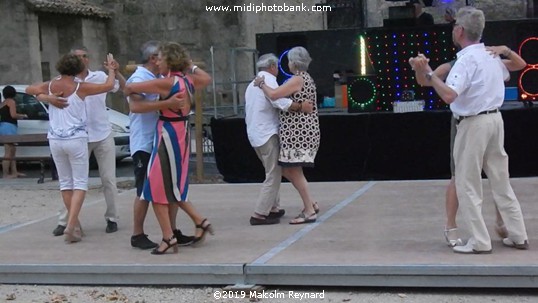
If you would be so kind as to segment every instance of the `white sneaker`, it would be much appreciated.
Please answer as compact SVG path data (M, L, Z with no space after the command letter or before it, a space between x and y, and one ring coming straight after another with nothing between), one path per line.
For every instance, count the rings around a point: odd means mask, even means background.
M453 251L456 253L467 254L491 254L492 250L481 250L483 251L475 250L473 247L473 243L470 241L468 241L466 245L458 246L453 247Z
M508 238L504 238L502 241L503 245L514 248L522 250L526 250L529 249L529 245L527 240L526 240L522 243L516 243L510 239Z

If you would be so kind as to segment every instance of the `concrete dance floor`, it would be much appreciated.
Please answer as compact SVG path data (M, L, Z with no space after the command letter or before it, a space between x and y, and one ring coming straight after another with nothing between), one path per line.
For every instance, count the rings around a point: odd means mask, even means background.
M261 184L210 184L190 185L190 198L202 214L208 217L217 232L198 247L180 247L180 253L155 256L146 251L131 248L133 189L122 193L118 196L119 231L112 234L105 234L103 216L105 204L102 200L86 204L81 213L81 219L86 235L80 243L66 245L61 237L53 237L51 233L56 224L56 217L49 217L0 230L0 283L49 284L148 285L255 285L364 286L538 288L538 256L536 252L538 223L537 177L511 180L522 207L529 236L530 250L524 251L504 247L493 229L495 219L493 202L488 182L484 181L485 202L482 210L493 241L493 253L489 255L456 255L445 243L443 232L445 217L444 198L448 180L409 181L334 182L310 183L311 192L321 209L317 222L312 224L292 225L287 224L302 208L299 196L291 184L283 183L281 191L281 202L286 214L279 225L249 226L249 220ZM151 208L147 216L145 230L153 241L160 240L160 231ZM195 231L190 220L180 211L179 224L184 233L191 234ZM460 230L465 238L465 224L459 219Z

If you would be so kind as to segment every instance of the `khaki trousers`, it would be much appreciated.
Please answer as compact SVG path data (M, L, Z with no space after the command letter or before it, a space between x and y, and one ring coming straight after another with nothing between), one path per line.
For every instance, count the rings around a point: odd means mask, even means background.
M509 182L508 163L508 156L504 149L504 127L501 113L491 113L466 118L458 124L454 147L454 156L456 173L455 177L456 187L460 210L472 236L470 240L473 244L473 249L481 251L491 249L491 241L482 214L483 193L481 175L483 169L490 182L494 200L497 205L509 234L509 238L516 243L520 243L528 239L520 205Z
M277 134L271 136L269 140L263 145L259 147L255 147L254 149L258 157L261 161L265 169L265 178L256 203L255 213L266 216L273 207L278 208L280 205L280 199L279 192L281 183L282 175L281 167L278 165L279 149L279 139Z

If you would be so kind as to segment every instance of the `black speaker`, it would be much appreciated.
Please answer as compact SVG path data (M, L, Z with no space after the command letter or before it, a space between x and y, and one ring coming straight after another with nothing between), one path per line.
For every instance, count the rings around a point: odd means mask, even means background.
M408 27L412 27L416 26L416 18L403 18L401 19L383 19L383 27L386 28L391 28Z
M363 24L363 9L362 0L327 0L326 5L330 6L331 10L327 12L327 28L331 29L346 28L362 28Z
M371 112L377 110L378 95L377 76L373 75L362 75L358 76L348 76L347 87L348 111L349 113L366 112Z

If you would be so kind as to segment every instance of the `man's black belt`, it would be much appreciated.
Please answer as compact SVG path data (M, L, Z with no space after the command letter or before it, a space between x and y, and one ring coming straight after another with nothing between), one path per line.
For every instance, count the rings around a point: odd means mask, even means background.
M500 111L497 107L497 109L483 111L478 113L479 114L467 116L460 116L456 119L459 123L460 122L466 118L474 117L475 116L487 114L491 114L500 112Z
M163 121L172 122L186 121L190 118L187 116L169 117L163 116L159 116L159 120Z

